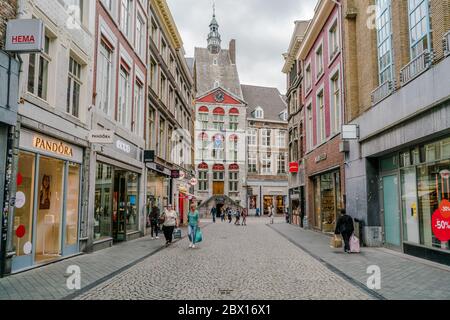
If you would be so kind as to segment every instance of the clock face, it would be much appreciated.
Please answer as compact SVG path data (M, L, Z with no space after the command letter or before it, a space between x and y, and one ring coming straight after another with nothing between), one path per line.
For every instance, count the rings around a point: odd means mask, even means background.
M220 91L215 94L215 98L216 102L220 103L224 101L224 94Z

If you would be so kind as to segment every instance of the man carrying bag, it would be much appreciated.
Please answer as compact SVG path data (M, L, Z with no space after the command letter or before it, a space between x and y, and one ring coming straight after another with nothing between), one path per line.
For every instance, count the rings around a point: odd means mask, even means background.
M350 239L354 233L354 229L353 218L346 214L346 210L345 209L341 209L341 216L336 224L335 235L341 234L343 238L344 242L344 251L347 253L351 253L350 243Z

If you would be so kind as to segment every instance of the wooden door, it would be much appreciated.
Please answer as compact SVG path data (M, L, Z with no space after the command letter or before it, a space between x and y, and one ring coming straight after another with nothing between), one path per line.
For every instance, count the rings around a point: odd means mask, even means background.
M224 195L225 191L225 186L224 182L213 182L213 195Z

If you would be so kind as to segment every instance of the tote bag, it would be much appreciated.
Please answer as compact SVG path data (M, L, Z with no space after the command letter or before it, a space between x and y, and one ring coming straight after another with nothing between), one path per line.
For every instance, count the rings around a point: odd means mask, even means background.
M203 241L203 237L201 229L198 226L195 237L195 242L198 243L202 242Z
M350 239L350 252L353 253L360 253L360 242L358 238L354 235L352 235L352 237Z

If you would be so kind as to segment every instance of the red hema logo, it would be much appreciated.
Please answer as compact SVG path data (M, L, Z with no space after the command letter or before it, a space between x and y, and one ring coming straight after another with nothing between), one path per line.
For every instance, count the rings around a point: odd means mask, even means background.
M35 37L32 35L23 35L21 36L13 36L12 39L12 43L15 44L34 44L35 42Z

